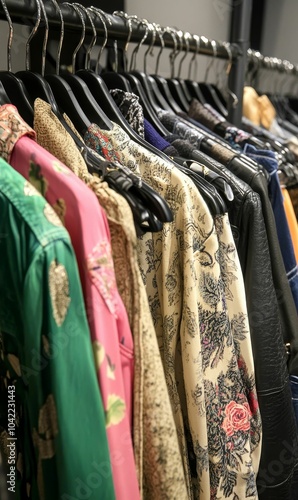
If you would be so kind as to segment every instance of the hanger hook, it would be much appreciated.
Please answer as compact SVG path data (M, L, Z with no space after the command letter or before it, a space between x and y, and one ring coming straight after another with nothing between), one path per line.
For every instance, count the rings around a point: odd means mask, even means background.
M60 31L60 35L57 52L56 67L56 74L59 75L60 71L60 62L62 49L64 37L64 20L62 12L57 1L58 0L51 0L59 14L60 18L60 24L61 26Z
M44 1L40 0L40 3L45 23L45 32L42 49L42 55L41 74L43 78L45 74L46 56L47 47L49 32L49 25L45 7L43 2Z
M256 51L254 51L253 54L254 61L254 65L253 70L251 76L251 86L253 86L254 87L256 83L256 79L258 74L259 68L260 70L261 63L264 59L260 52Z
M9 30L7 46L7 68L10 73L12 68L11 63L11 52L13 37L14 33L13 24L8 10L6 5L5 0L0 0L9 26Z
M132 17L135 17L133 16L128 16L128 14L122 11L115 11L114 10L113 15L119 17L124 20L128 27L128 35L124 48L124 69L125 73L127 71L128 63L128 58L127 53L132 33ZM115 60L116 58L116 52L115 54Z
M84 17L81 11L77 6L76 4L72 4L68 2L65 2L61 5L66 5L71 8L75 10L75 12L79 15L81 22L82 26L82 30L81 35L79 42L74 51L72 55L72 73L75 74L76 58L77 54L79 50L82 46L84 42L85 38L86 27Z
M183 32L183 38L185 42L186 48L185 53L181 59L179 64L178 73L178 78L180 78L181 71L182 67L182 65L189 52L189 39L191 36L192 35L188 32Z
M200 37L197 35L191 35L194 40L195 40L196 44L196 48L195 52L194 52L189 65L188 75L188 79L191 79L191 72L194 61L197 59L197 56L199 52L200 46Z
M173 74L172 78L175 78L175 70L174 72L175 66L175 62L177 58L177 57L181 52L183 48L183 33L182 31L175 28L171 28L173 33L175 37L177 42L176 49L176 53L172 53Z
M170 61L171 73L171 78L175 77L174 76L174 71L175 55L177 52L177 48L178 44L177 39L175 35L175 31L174 29L170 27L166 27L164 31L164 33L168 33L172 38L174 45L174 47L172 51L169 56Z
M156 25L155 27L154 23L149 23L149 21L143 20L146 21L148 24L149 31L152 31L152 35L150 44L149 44L147 49L144 55L144 73L147 73L147 56L149 52L151 56L152 54L153 56L153 49L156 39Z
M29 71L30 67L30 44L38 29L41 19L41 10L40 1L36 0L37 12L37 18L35 24L30 33L26 43L26 71Z
M213 52L213 58L212 56L207 66L205 76L205 82L207 82L209 72L214 63L214 60L217 55L217 42L214 40L210 40ZM204 37L202 37L202 39L205 43L206 47L207 46L209 41L208 38Z
M228 56L228 60L225 73L226 73L226 90L228 94L232 97L232 105L233 109L237 107L239 100L237 96L229 87L229 75L232 67L233 61L232 51L231 50L230 44L231 43L223 41L225 42L222 42L222 46L226 51Z
M97 34L95 26L91 15L88 9L81 4L77 3L73 3L84 12L85 12L87 18L89 19L91 27L93 32L93 36L89 45L86 52L85 62L84 69L90 69L91 56L92 50L96 43L97 39Z
M96 65L96 70L95 68L96 73L99 73L100 61L103 51L105 48L108 41L108 35L107 22L109 22L111 26L111 21L108 17L105 12L100 9L93 6L92 6L88 9L93 12L100 18L104 28L105 36L104 41L100 49L97 60Z
M145 26L145 33L142 38L139 42L134 49L132 53L130 65L130 71L131 71L136 68L136 64L137 54L138 53L140 48L147 38L149 32L149 28L147 24L146 25L146 20L138 19L139 20L138 29L141 25L144 26Z
M158 73L160 58L165 46L165 44L163 36L164 32L161 27L160 25L156 25L156 27L157 33L160 39L161 47L158 53L156 63L155 74L159 74Z

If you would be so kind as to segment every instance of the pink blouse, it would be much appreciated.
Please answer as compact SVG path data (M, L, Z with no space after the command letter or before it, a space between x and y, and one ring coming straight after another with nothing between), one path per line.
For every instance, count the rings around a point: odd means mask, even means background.
M99 383L106 415L106 425L116 496L117 500L138 500L140 496L135 467L131 434L133 375L134 364L133 353L133 341L126 311L117 289L111 249L109 228L104 210L100 206L94 193L64 165L34 141L35 133L22 119L13 105L8 104L0 107L0 155L37 188L55 210L69 232L76 255L84 294L85 304L93 345ZM86 408L86 421L81 425L88 425L88 411L92 411L92 403L90 400L90 408ZM82 379L82 390L88 390Z

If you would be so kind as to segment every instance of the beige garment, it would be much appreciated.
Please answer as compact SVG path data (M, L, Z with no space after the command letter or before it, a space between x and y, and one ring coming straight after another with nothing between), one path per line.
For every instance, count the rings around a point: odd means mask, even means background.
M244 88L243 99L243 115L256 125L259 126L261 125L268 130L270 129L273 122L276 116L276 112L274 107L266 95L259 96L255 90L251 87L247 86Z
M269 131L273 122L276 117L276 112L274 107L269 99L267 95L262 95L258 97L258 102L260 110L261 120L261 125Z
M127 134L116 125L112 131L104 131L92 124L83 138L89 146L104 154L108 160L124 163L138 174L167 200L173 212L174 222L164 224L162 233L146 234L139 241L139 261L157 334L183 456L186 474L191 469L192 489L188 496L203 500L246 498L251 500L257 498L256 475L259 461L261 438L261 426L256 394L249 334L244 299L232 302L227 306L227 293L232 294L233 281L241 281L240 268L235 265L233 254L235 247L232 238L225 243L226 230L219 243L212 217L202 197L191 181L172 165L151 153L128 138ZM239 293L244 293L240 286Z
M243 115L256 125L259 126L261 125L261 117L260 110L258 102L258 95L256 91L252 87L246 86L243 92Z
M106 211L110 229L114 264L118 288L127 311L134 340L135 369L134 388L134 419L133 426L135 459L141 492L145 500L187 500L188 496L186 490L182 463L178 443L175 425L156 337L144 285L138 268L136 251L137 241L131 211L126 201L119 195L110 189L106 183L95 177L90 175L72 139L67 132L61 131L60 123L51 111L50 106L39 99L35 103L35 119L34 124L38 142L58 158L63 157L63 162L85 180L96 195L101 205ZM73 127L70 121L67 122Z

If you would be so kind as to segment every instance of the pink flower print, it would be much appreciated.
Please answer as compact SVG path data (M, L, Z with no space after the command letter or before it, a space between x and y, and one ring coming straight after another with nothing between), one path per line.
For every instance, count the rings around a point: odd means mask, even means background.
M87 267L90 274L101 294L110 312L117 318L117 287L112 256L110 243L106 240L103 240L96 245L88 256L87 261Z
M225 412L225 417L223 422L222 427L228 436L232 436L235 432L240 431L248 431L250 428L250 422L251 414L250 409L248 403L240 404L236 403L235 401L231 401L226 407Z

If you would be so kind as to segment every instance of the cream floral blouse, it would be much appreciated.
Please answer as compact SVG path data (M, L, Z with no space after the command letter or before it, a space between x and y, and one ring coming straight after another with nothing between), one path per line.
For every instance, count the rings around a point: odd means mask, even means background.
M157 335L176 424L186 473L189 479L189 497L204 499L257 499L256 481L261 441L261 425L256 393L242 274L236 258L234 242L224 219L215 223L202 197L191 181L174 167L135 143L116 124L112 131L101 131L97 125L91 125L85 136L86 143L110 160L117 160L138 174L167 200L174 214L174 222L165 224L162 233L146 234L140 238L138 247L139 263L146 289ZM239 300L232 300L233 293L242 294Z

